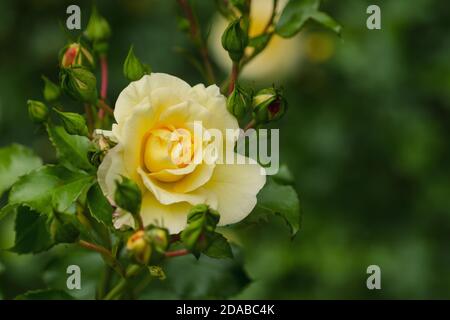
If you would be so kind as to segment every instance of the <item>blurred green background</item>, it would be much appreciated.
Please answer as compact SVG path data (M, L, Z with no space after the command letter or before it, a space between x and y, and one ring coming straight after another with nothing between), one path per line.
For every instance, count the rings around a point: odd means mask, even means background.
M236 298L285 298L289 299L322 298L450 298L450 150L448 142L450 127L450 4L440 0L356 0L324 1L323 8L344 26L342 40L313 26L306 33L315 33L331 47L333 54L327 61L306 60L295 75L283 83L290 106L289 115L279 123L281 136L281 161L288 164L294 174L303 210L302 228L295 239L290 239L283 220L275 218L269 223L239 231L234 235L243 245L242 257L247 274L253 281L240 293L232 291ZM57 53L67 40L60 26L66 19L65 8L74 1L31 0L15 1L0 1L0 147L16 142L30 146L47 161L53 161L53 152L45 134L27 119L26 99L41 99L42 73L57 81ZM110 55L110 101L114 100L127 83L122 74L122 63L132 42L138 57L151 65L154 71L174 74L193 84L204 81L199 74L174 48L179 47L191 48L188 38L177 29L175 1L161 0L96 1L101 13L110 21L113 31ZM0 297L10 298L27 290L52 286L65 289L65 269L68 264L79 264L82 268L82 291L74 294L80 297L92 297L95 283L99 276L100 257L80 251L67 256L67 246L59 246L46 254L21 256L0 252ZM227 276L246 277L205 260L199 269L186 270L181 259L168 268L168 279L184 276L183 288L175 293L150 285L146 298L202 297L222 297L207 290L227 291ZM369 4L379 4L382 11L382 31L366 29L366 9ZM366 289L366 267L372 264L380 265L382 274L382 291ZM215 8L211 0L196 0L201 24L207 27ZM9 219L0 225L1 248L10 247L13 237L13 220ZM86 25L91 6L91 1L77 1L82 10L82 24ZM322 51L319 41L309 49L314 53ZM202 281L188 283L191 277ZM208 275L212 267L217 273Z

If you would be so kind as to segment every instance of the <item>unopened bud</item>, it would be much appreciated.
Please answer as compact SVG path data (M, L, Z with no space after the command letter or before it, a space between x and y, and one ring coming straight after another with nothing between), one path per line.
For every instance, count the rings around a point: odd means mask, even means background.
M48 119L49 111L47 106L43 103L39 101L32 100L28 100L27 104L28 106L28 110L29 116L32 121L36 123L40 123L44 122Z
M81 65L86 67L91 68L95 65L94 57L90 51L87 47L79 43L71 43L63 48L60 53L60 61L61 67L66 68L77 65Z
M130 237L127 242L127 250L131 252L137 261L142 264L147 264L150 259L152 250L150 241L144 230L139 230Z
M245 49L249 42L247 33L241 28L241 19L234 20L236 21L231 22L224 32L221 39L223 48L227 51L230 57L234 62L238 62L243 57Z
M240 86L236 84L233 91L230 95L227 100L227 107L228 111L232 114L238 119L242 118L246 114L249 109L251 105L250 95Z
M111 34L111 30L109 24L105 18L99 14L97 9L98 8L94 7L91 14L85 33L88 38L93 41L98 42L107 40Z
M141 79L144 75L149 73L150 71L148 67L140 62L140 60L136 57L134 53L133 46L131 46L131 47L126 58L124 62L123 69L124 76L129 80L131 81L135 81Z
M285 113L287 109L287 101L282 95L280 91L274 88L267 88L259 91L253 98L252 106L253 110L253 117L257 124L267 123L273 121L280 119Z
M61 91L59 86L44 76L42 76L44 83L43 95L46 101L52 102L55 101L59 98Z
M57 114L59 118L62 122L65 129L69 134L73 135L88 136L88 130L85 119L82 115L76 113L66 112L62 112L56 109L54 109L55 113Z
M81 66L73 66L75 67L64 69L62 70L61 83L62 88L65 92L76 100L84 102L95 103L97 99L96 77L93 73L86 68Z
M152 227L147 231L147 235L148 235L156 251L160 253L164 253L167 249L169 244L169 234L167 230L165 229L160 228L156 227Z

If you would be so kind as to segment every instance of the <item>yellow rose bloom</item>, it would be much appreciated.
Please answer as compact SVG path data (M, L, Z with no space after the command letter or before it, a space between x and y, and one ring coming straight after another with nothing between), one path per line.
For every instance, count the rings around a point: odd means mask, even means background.
M289 39L285 39L280 37L275 34L265 49L259 55L246 65L241 74L243 78L266 81L272 83L276 80L282 79L296 71L303 59L303 47L300 35ZM211 54L215 61L224 71L230 72L232 63L227 53L222 46L221 41L221 37L229 22L222 15L218 15L213 18L209 39L209 46ZM273 4L273 0L256 0L251 3L249 36L254 37L261 34L270 19L272 12ZM283 0L278 2L278 12L281 13L287 1ZM253 49L248 47L247 54Z
M112 132L103 132L117 141L117 145L108 151L98 170L98 181L105 195L112 199L115 191L115 181L122 175L131 179L138 184L142 192L141 216L145 225L153 224L168 229L170 233L177 233L185 228L189 209L194 205L205 203L220 213L220 226L235 223L245 218L252 210L256 204L256 195L265 183L266 179L262 169L255 161L234 153L233 148L236 140L219 142L213 139L206 139L195 134L195 123L201 123L204 134L213 130L219 130L225 140L230 140L225 133L227 129L237 130L239 127L236 119L227 111L226 100L216 85L206 87L201 84L192 87L179 78L167 74L153 73L129 84L121 93L115 105L114 116L117 123L113 125ZM223 152L224 145L236 158L235 164L223 164L218 156L203 162L207 151L215 150L219 154ZM120 211L114 223L117 228L126 225L133 226L133 220L130 214Z

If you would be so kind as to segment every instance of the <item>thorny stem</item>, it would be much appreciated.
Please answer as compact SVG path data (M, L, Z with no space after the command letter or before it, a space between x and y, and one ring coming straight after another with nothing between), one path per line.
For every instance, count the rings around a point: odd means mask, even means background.
M206 74L207 80L210 84L215 83L215 77L214 72L209 56L208 50L204 40L203 40L198 22L190 5L188 0L177 0L178 3L183 12L184 15L189 22L190 27L189 32L192 41L199 51L202 59Z
M165 257L170 258L174 257L183 256L189 254L189 251L186 249L179 249L181 250L170 251L165 253Z

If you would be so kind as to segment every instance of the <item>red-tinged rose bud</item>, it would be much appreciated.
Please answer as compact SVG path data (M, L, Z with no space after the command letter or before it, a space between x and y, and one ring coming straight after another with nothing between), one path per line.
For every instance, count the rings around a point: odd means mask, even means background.
M274 88L267 88L259 91L253 98L253 117L257 124L261 124L266 123L280 119L285 113L287 108L287 102L279 90Z
M79 43L72 43L63 48L60 55L61 67L66 68L76 65L81 65L90 68L94 66L94 59L92 54L89 49Z
M136 260L137 261L142 264L147 264L150 259L152 251L152 249L150 241L144 230L139 230L130 237L127 242L127 250L130 251Z

